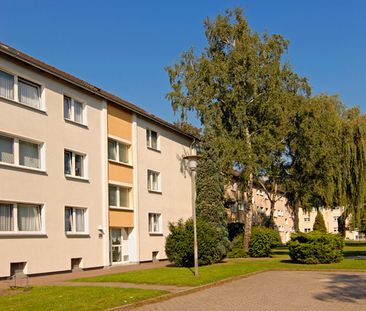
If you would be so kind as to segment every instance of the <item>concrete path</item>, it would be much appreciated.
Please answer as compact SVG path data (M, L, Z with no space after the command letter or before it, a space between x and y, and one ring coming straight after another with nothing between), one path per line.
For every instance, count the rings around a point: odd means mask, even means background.
M193 311L223 311L249 311L253 310L258 311L359 311L366 310L366 273L352 272L290 271L272 271L266 272L228 283L164 301L140 307L134 310L159 311L182 311L186 310Z

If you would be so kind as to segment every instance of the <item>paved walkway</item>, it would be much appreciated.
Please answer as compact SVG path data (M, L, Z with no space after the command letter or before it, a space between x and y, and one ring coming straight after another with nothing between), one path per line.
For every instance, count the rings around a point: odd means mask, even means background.
M66 282L75 279L87 277L92 277L125 272L158 268L167 266L169 264L168 260L155 263L149 262L150 263L133 264L114 266L109 268L105 268L82 271L83 270L72 272L58 273L54 274L37 276L29 276L29 286L38 285L60 285L57 283ZM10 280L2 280L0 283L0 290L9 288L14 282ZM24 282L21 279L20 282Z
M191 311L223 311L244 311L295 311L357 311L366 310L366 273L352 272L290 271L272 271L259 274L211 288L157 303L143 306L135 309L141 311L182 311L186 310Z

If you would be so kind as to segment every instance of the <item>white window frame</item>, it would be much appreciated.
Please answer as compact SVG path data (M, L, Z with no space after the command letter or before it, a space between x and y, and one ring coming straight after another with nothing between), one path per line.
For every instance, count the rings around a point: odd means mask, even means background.
M67 204L64 209L64 228L66 235L89 235L89 212L88 208L82 207L68 206ZM84 210L84 231L76 231L76 210ZM65 224L66 226L66 209L72 209L72 216L71 231L66 231Z
M85 101L65 93L63 95L63 114L64 120L75 123L81 125L87 126L87 105L86 105ZM82 122L77 121L75 118L75 101L81 104L82 106ZM66 118L65 115L65 107L64 103L65 97L69 98L71 101L71 105L70 118Z
M45 164L45 143L29 138L19 136L8 133L2 132L0 132L0 136L6 137L9 138L13 140L13 163L4 162L0 161L0 165L16 167L28 170L32 170L45 172L46 169ZM34 144L38 146L39 167L37 168L20 164L20 141L23 141L29 143Z
M29 108L32 109L44 112L46 111L45 98L45 88L43 84L38 81L36 81L33 79L23 75L20 76L3 68L0 67L0 71L1 71L12 76L13 76L14 80L13 89L13 98L9 98L4 96L0 96L0 98L3 98L7 100L11 101ZM34 107L20 101L19 98L19 79L34 85L38 87L39 89L39 107Z
M147 148L153 150L157 151L161 151L160 146L160 135L158 131L148 128L146 130L146 140ZM155 132L157 135L157 140L156 147L155 149L152 145L152 132Z
M311 218L309 217L304 217L304 222L310 222L311 220Z
M129 210L133 210L132 190L132 185L122 184L114 182L109 182L108 187L108 204L110 209ZM109 188L110 186L117 187L116 198L116 203L118 204L117 206L109 205ZM120 188L127 189L128 193L128 206L119 206L120 200Z
M0 204L5 204L14 206L13 207L12 213L13 223L13 230L11 231L0 231L0 236L4 236L5 235L9 236L14 235L45 235L46 233L45 218L45 206L46 205L37 203L21 202L12 202L0 201ZM41 222L40 227L41 227L39 231L25 231L19 230L18 215L18 205L23 205L21 204L28 205L32 205L40 207L41 213L40 218Z
M150 235L163 235L163 224L162 215L161 213L153 212L149 212L148 215L148 230ZM150 226L151 223L154 219L154 215L158 215L158 222L159 230L157 231L151 231L150 228L151 227L153 228L154 226Z
M304 232L306 233L311 232L311 228L304 228Z
M116 151L115 149L116 155L116 159L113 159L109 158L109 145L108 148L108 161L125 165L132 166L132 146L131 142L120 139L110 136L108 136L107 146L109 143L109 141L114 142L116 145ZM119 149L118 145L121 144L122 144L128 147L127 148L128 161L126 162L119 161Z
M161 186L161 173L157 171L149 169L147 171L147 189L149 192L162 193ZM157 174L157 181L158 189L154 189L152 188L153 184L152 179L149 178L150 173L151 174Z
M80 179L84 180L88 180L88 158L86 154L72 150L68 148L64 148L64 173L65 177L70 178ZM77 154L78 155L82 157L82 176L77 176L75 173L76 163L75 159ZM69 151L72 155L71 162L71 170L70 174L66 174L65 169L66 169L65 164L65 153Z

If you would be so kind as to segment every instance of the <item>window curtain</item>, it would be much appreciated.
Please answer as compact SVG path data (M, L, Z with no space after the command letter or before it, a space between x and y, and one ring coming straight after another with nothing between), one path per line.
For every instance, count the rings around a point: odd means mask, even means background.
M120 207L129 207L129 190L126 188L121 187L119 188L120 192Z
M128 163L128 149L126 145L124 144L119 143L119 161L121 162Z
M116 143L114 141L108 140L108 158L112 160L116 160L117 159L116 150Z
M14 157L13 146L14 140L11 138L3 136L0 136L0 162L13 163L14 163Z
M23 165L28 167L39 168L40 166L38 145L36 144L31 143L23 141L19 141L19 157L20 165Z
M159 232L159 214L153 214L153 223L154 225L153 230L154 228L153 232Z
M109 185L109 206L117 206L117 188L118 187L114 186Z
M79 101L74 101L74 109L75 117L75 121L81 123L83 122L83 114L82 116L83 112L82 103L78 102Z
M18 204L18 227L19 231L41 231L41 210L40 206L28 205L22 204Z
M83 156L76 154L75 155L75 175L81 177L83 176Z
M0 204L0 231L14 231L13 208L13 205L11 204Z
M83 209L75 209L75 216L76 228L76 232L85 232L85 210Z
M67 175L71 175L72 157L72 153L68 151L65 151L64 156L64 173Z
M14 86L14 76L13 76L2 71L0 71L0 96L5 97L10 99L14 99L14 92L13 94Z
M64 118L67 119L71 119L71 98L70 98L66 96L64 98Z
M32 107L39 108L40 108L40 91L39 86L34 85L26 81L20 79L19 78L18 83L19 101L23 103Z
M73 212L72 208L66 208L65 211L65 231L67 232L71 232L72 230L73 216Z
M151 148L156 149L157 149L157 132L151 131Z

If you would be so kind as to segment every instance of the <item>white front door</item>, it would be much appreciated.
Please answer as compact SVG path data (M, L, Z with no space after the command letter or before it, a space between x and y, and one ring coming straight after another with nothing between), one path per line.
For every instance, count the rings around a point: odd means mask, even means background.
M112 228L110 232L111 244L111 259L112 263L122 263L127 262L129 261L128 242L128 238L129 232L128 228Z

